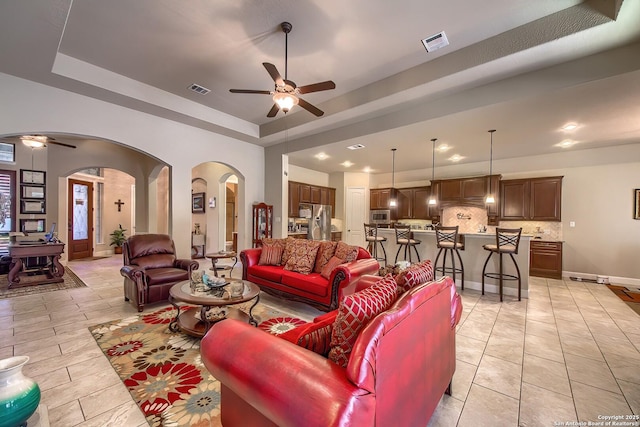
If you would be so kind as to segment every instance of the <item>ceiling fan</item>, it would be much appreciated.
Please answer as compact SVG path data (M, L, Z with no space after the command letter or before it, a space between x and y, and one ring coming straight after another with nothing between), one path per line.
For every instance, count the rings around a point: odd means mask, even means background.
M62 146L69 148L76 148L76 146L69 144L61 142L56 141L54 138L43 135L19 135L21 136L4 137L0 139L1 140L9 142L16 142L16 140L20 140L26 145L32 148L40 148L45 147L49 144L57 145Z
M297 95L333 89L337 86L332 80L297 87L295 83L287 78L288 34L292 30L292 25L288 22L281 22L281 28L285 35L285 73L283 79L276 67L272 64L264 62L263 65L275 83L275 87L273 91L261 90L237 89L230 89L230 92L235 93L258 94L272 95L274 101L274 105L268 113L266 117L274 117L281 108L285 114L295 105L300 105L300 106L318 117L324 115L323 111L298 96Z

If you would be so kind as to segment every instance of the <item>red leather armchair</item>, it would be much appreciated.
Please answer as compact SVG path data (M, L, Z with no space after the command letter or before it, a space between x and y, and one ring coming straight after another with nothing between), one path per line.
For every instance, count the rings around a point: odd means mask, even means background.
M230 318L215 324L201 342L201 353L204 364L221 383L221 418L224 426L379 426L426 426L444 392L450 393L451 380L455 369L455 328L460 318L462 304L450 277L420 285L406 292L386 311L371 320L358 337L346 368L341 367L315 352ZM314 323L326 325L335 311L319 317Z
M124 289L125 301L132 300L137 307L138 312L142 312L145 304L168 300L170 287L178 282L189 279L192 271L199 268L198 262L193 260L177 259L175 253L175 246L170 236L162 234L143 234L129 237L123 245L124 266L119 270L124 279Z

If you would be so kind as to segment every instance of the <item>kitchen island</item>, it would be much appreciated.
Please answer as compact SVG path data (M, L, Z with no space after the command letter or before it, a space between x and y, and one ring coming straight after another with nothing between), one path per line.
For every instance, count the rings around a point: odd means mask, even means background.
M461 234L464 244L464 250L459 251L464 265L465 273L465 289L474 289L481 290L482 276L482 268L490 252L483 249L483 245L496 243L495 233L467 233ZM528 298L529 260L529 245L531 236L522 234L520 241L518 254L514 255L521 274L521 289L523 298ZM431 230L412 229L414 238L421 241L417 248L421 260L429 259L434 263L438 252L436 244L436 232ZM395 239L395 229L378 228L378 235L388 238L384 243L387 255L387 260L389 265L393 264L398 248ZM503 294L517 297L517 280L504 280L503 285ZM485 293L499 293L499 285L496 279L485 278ZM509 274L517 274L510 258L507 254L503 259L504 273ZM487 272L497 272L499 268L499 256L494 255L487 265ZM460 288L461 280L459 273L456 278L456 283ZM405 251L401 251L397 259L402 261ZM446 266L450 266L450 257L448 257ZM416 261L414 251L412 261ZM439 263L443 262L441 256Z

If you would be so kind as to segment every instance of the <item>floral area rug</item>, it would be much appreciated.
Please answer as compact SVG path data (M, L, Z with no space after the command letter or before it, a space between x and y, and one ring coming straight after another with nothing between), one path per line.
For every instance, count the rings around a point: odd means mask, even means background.
M150 426L192 426L199 427L220 425L220 383L207 370L200 357L200 340L179 332L173 333L168 327L176 312L172 306L152 313L143 313L123 319L93 326L89 328L96 341L144 414ZM276 335L306 322L288 316L263 304L258 304L253 311L253 316L258 320L259 328Z

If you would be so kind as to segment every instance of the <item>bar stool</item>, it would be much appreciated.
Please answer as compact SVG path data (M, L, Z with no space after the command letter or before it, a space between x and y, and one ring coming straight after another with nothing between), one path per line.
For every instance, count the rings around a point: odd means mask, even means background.
M367 251L378 261L384 261L385 268L387 264L387 255L383 243L388 240L382 236L378 236L378 224L370 224L364 223L365 239L367 243ZM384 257L378 257L377 248L379 245L384 253Z
M486 260L483 268L482 277L482 295L484 295L485 277L495 279L499 279L499 287L500 301L503 302L503 280L518 280L518 301L521 301L521 277L518 265L513 255L518 253L519 242L521 236L522 228L516 229L496 228L496 245L482 245L485 250L489 251L489 255ZM508 254L511 258L517 271L517 275L507 274L503 272L503 254ZM485 272L489 260L495 252L499 255L499 272Z
M412 262L411 253L411 248L413 248L420 263L420 258L416 246L422 242L419 240L413 239L411 236L411 229L409 225L395 225L396 243L398 246L398 251L397 251L394 263L398 264L397 263L398 257L400 251L404 246L404 260L408 259L407 258L407 249L409 254L409 262Z
M462 277L461 284L461 289L464 290L464 266L459 251L465 248L461 242L458 242L458 226L452 226L448 227L439 225L435 227L436 235L436 243L439 250L436 257L434 265L434 274L440 271L444 277L447 273L452 273L454 282L455 284L456 273L460 273ZM447 254L451 255L451 267L446 267ZM444 253L442 265L438 267L438 261L442 253ZM454 253L456 254L460 263L460 268L457 268Z

